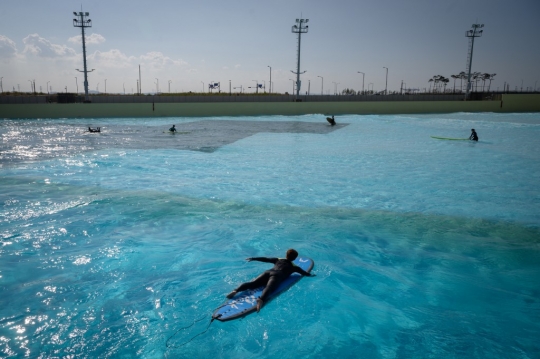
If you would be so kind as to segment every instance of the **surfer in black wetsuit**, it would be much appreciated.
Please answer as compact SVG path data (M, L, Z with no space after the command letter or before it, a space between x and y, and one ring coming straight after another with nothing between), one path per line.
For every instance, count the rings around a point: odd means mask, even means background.
M175 127L175 125L171 125L173 126L169 129L169 132L173 132L173 133L177 131Z
M334 115L331 116L333 117L328 117L326 118L327 120L330 124L332 126L336 125L335 118L334 120Z
M257 312L259 312L263 305L268 295L282 282L294 272L298 273L304 276L308 276L312 277L316 274L311 274L305 271L301 268L292 263L298 256L298 252L293 249L289 249L286 254L286 258L276 258L258 257L246 258L247 261L260 261L274 264L273 268L264 272L258 277L251 282L247 282L242 284L226 296L227 298L231 299L239 292L251 289L255 289L265 285L265 287L260 297L257 300Z
M471 129L471 134L469 138L469 140L476 141L478 141L478 136L475 130L476 129Z

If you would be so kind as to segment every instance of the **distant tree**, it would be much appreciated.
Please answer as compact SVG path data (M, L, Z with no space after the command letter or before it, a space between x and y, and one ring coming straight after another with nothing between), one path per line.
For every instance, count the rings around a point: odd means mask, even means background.
M355 95L356 93L357 92L353 89L349 89L347 88L343 90L342 89L342 94L345 95Z
M459 77L459 75L451 75L451 78L455 79L454 80L454 84L453 93L455 93L455 85L456 79L460 78Z
M491 81L493 80L496 75L497 74L490 74L488 78L486 79L489 80L488 91L489 93L490 89Z

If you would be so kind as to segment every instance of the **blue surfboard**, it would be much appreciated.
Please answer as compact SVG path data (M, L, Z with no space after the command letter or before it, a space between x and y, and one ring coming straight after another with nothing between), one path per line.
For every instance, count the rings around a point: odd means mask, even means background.
M248 290L238 293L232 299L228 299L224 304L214 311L212 318L222 321L226 321L239 318L256 311L257 300L261 295L264 287L260 287L253 290ZM278 286L268 297L267 303L300 280L303 276L297 273L292 273L289 277ZM304 257L298 257L293 263L304 270L309 273L313 267L314 263L312 259Z

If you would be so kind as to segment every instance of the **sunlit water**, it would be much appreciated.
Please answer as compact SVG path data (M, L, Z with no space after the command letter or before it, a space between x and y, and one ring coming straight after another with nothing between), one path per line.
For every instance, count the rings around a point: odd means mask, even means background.
M0 357L76 358L266 358L540 358L540 114L463 114L447 115L399 116L339 116L337 127L329 127L322 115L287 117L129 119L1 120L0 125L0 204ZM268 264L243 261L249 256L281 256L291 247L314 259L316 278L305 278L264 307L261 312L236 321L210 323L210 315L231 289L268 268ZM435 140L429 136L468 137L471 127L478 131L480 142ZM102 134L84 133L87 125L101 126ZM163 133L174 123L180 134Z

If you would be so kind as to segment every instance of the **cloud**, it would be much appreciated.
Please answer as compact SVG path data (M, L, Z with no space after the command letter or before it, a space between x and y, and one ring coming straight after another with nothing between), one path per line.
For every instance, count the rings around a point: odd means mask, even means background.
M162 69L166 67L173 66L183 66L189 64L182 60L174 60L160 52L153 52L148 52L147 54L140 56L140 60L146 65L150 65L153 68L158 69Z
M15 57L17 53L16 43L9 38L3 35L0 35L0 58L8 58Z
M105 52L97 51L88 57L89 62L92 63L91 67L108 68L126 68L134 66L135 60L136 62L136 57L127 55L123 53L117 49L112 49Z
M93 33L90 35L85 36L85 44L100 44L105 42L106 40L102 35ZM68 39L68 42L80 44L82 44L82 35L77 35L79 36L75 36Z
M242 65L238 64L234 66L236 70L237 69L241 67L241 66Z
M68 57L77 55L75 50L64 45L53 44L49 41L41 37L37 34L32 34L24 38L23 42L25 45L24 53L28 53L37 56L49 58Z

